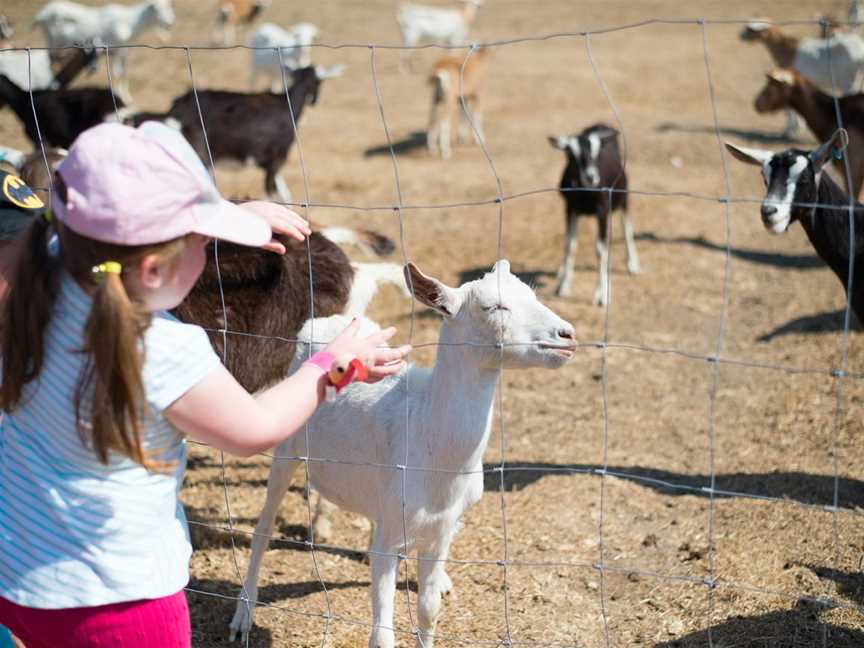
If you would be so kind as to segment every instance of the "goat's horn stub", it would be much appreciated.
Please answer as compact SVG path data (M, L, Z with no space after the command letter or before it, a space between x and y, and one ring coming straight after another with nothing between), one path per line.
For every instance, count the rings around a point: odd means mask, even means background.
M506 259L502 259L497 261L493 268L493 272L497 272L508 273L510 272L510 262Z

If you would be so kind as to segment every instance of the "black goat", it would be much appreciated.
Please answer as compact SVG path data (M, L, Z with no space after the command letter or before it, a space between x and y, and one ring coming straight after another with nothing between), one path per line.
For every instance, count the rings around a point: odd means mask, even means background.
M560 181L560 192L565 202L566 226L564 256L557 275L556 295L569 295L574 261L577 245L577 226L579 217L583 215L597 216L598 226L596 249L598 261L598 282L594 295L593 304L605 305L609 300L607 269L608 250L607 229L607 219L612 211L622 208L627 255L627 267L631 274L640 273L640 267L633 237L633 231L628 210L627 179L623 166L617 139L618 131L604 124L596 124L585 129L580 133L567 136L549 136L551 146L566 152L567 163ZM609 188L616 190L610 194Z
M854 254L854 266L850 300L852 309L860 321L864 323L864 205L855 201L853 213L855 237L850 246L849 210L850 198L823 170L835 153L842 151L849 141L845 131L836 131L830 139L815 151L790 149L777 153L759 149L743 148L726 143L727 148L738 160L761 167L766 187L766 194L761 207L761 216L765 228L774 233L783 233L794 220L800 222L815 250L841 281L844 291L848 289L850 252Z
M124 103L107 88L78 88L70 89L64 88L82 69L95 59L96 53L92 49L78 51L57 74L56 80L61 89L33 91L33 103L31 107L30 92L21 89L5 76L0 75L0 107L7 105L14 111L23 125L27 136L37 146L39 139L33 110L34 106L43 140L51 146L67 148L81 132L100 123L115 110L115 101L118 108Z
M251 158L265 173L265 193L272 198L278 197L284 202L290 201L290 193L280 173L295 138L294 123L298 123L306 104L316 104L322 79L341 74L341 66L327 70L313 67L301 68L293 72L293 83L288 90L291 110L284 93L246 93L212 90L199 90L196 98L192 90L175 99L168 112L163 114L143 113L131 116L127 123L137 125L148 119L175 120L185 136L205 164L209 164L208 145L214 161L228 159L244 162ZM206 143L199 115L198 102L203 116L207 137Z

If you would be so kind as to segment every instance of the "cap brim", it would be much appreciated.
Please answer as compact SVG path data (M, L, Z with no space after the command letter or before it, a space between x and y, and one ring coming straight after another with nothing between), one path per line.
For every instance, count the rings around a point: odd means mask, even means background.
M272 232L268 223L255 213L225 200L221 200L217 203L197 206L198 212L198 224L191 230L196 233L247 246L260 247L271 241L272 237Z
M16 238L25 230L29 227L36 217L40 216L44 210L24 210L11 207L0 207L0 240L8 240Z

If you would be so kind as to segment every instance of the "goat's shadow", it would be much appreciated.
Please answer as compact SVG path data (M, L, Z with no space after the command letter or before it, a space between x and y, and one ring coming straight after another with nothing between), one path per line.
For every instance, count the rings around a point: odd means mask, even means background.
M767 252L761 250L730 247L730 256L753 263L791 269L808 270L828 267L816 254L806 254L802 255ZM635 235L637 240L659 243L686 244L725 254L726 246L710 242L703 237L662 237L650 232Z
M858 571L851 572L835 569L830 567L810 564L803 564L803 566L809 569L821 579L827 579L835 582L839 593L843 596L859 606L864 606L864 575Z
M193 645L225 645L228 630L228 625L234 614L241 592L239 583L216 579L205 579L191 578L186 591L193 632ZM283 602L287 600L297 600L322 591L325 587L329 590L368 587L370 582L359 581L336 582L313 580L300 582L271 584L260 586L258 593L259 604L267 605L274 604L280 607L286 607ZM276 645L269 629L253 624L249 637L249 645L267 647Z
M732 473L715 475L715 498L729 498L738 497L737 493L761 497L782 498L809 505L822 506L833 505L834 489L834 475L817 475L793 471L781 472L768 473ZM528 462L506 462L504 467L502 480L501 464L484 464L484 488L489 491L516 491L521 490L544 477L578 474L596 474L604 468L598 464L563 464ZM606 472L619 479L627 480L667 496L682 496L687 495L705 498L710 494L700 489L710 487L711 480L710 475L693 475L640 466L607 466ZM864 507L864 481L841 477L838 482L838 506L845 508Z
M778 337L791 334L814 334L843 332L845 325L845 308L834 311L829 311L795 318L769 332L757 337L758 342L769 342ZM850 315L849 331L860 331L864 330L853 311Z
M820 617L821 612L826 611L828 607L807 599L799 599L792 609L751 616L734 616L710 628L711 642L709 642L708 630L700 630L672 640L654 643L652 648L702 648L711 644L715 646L734 646L744 648L792 648L827 645L833 648L859 648L864 645L864 633L858 630L840 627L829 622L823 622Z
M426 131L413 131L406 138L392 142L393 145L386 144L369 148L364 151L364 157L370 157L384 155L390 155L392 146L392 150L394 154L401 154L410 153L421 148L425 149L426 145Z
M788 137L782 133L751 129L742 129L730 127L722 127L716 128L712 126L688 124L683 124L672 122L660 122L655 129L659 133L676 132L698 134L719 134L723 136L733 136L752 143L797 145L798 144L810 144L811 140L806 140L795 137Z

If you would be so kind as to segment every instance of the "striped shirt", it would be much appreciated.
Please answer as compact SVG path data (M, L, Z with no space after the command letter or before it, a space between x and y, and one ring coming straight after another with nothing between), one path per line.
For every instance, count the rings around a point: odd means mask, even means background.
M20 405L0 421L0 596L20 605L48 609L83 607L167 596L179 591L188 582L188 563L191 551L185 515L177 497L186 463L185 441L163 416L164 410L220 364L202 328L181 323L164 312L156 313L144 337L143 383L150 411L142 428L144 448L159 451L156 458L177 463L171 473L152 473L126 457L110 452L108 465L101 464L92 450L83 445L75 423L74 392L85 358L81 352L84 326L90 311L91 299L70 277L65 275L46 334L44 363L39 377L25 386Z

